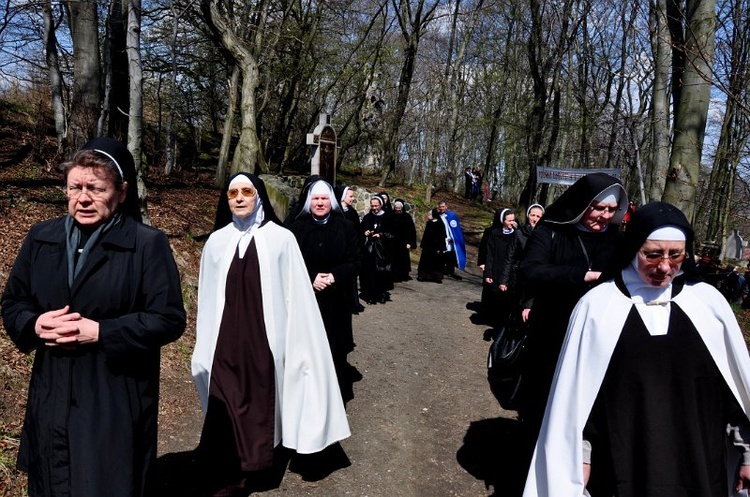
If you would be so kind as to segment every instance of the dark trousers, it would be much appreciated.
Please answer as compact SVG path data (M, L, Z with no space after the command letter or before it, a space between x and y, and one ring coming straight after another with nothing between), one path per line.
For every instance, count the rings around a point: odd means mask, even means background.
M444 269L443 272L446 275L453 275L457 266L456 252L452 251L447 251L442 253Z

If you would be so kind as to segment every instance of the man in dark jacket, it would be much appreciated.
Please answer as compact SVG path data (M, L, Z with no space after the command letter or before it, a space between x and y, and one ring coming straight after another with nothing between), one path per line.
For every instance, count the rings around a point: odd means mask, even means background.
M32 226L16 259L2 297L2 314L6 331L22 353L36 351L17 466L28 473L29 496L130 497L146 495L149 476L156 457L160 347L181 336L186 324L178 273L166 235L137 221L137 197L127 193L135 190L135 171L131 154L121 143L108 139L96 139L88 144L64 165L69 215Z

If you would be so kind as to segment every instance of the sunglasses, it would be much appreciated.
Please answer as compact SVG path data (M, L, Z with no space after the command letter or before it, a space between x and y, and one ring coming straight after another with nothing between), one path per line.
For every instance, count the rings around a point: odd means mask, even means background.
M671 253L665 254L661 252L641 252L641 254L645 259L648 264L653 265L660 264L662 260L666 259L671 265L676 265L682 263L687 256L687 252Z
M256 192L255 188L251 187L244 187L239 189L233 188L228 190L227 195L229 199L236 199L241 192L242 196L247 198L255 196Z

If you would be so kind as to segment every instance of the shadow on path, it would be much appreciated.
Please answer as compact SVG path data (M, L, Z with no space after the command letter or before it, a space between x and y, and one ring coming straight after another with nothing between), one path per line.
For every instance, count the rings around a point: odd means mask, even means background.
M457 462L470 474L479 480L483 480L487 489L493 488L494 492L490 495L494 497L521 497L531 456L531 451L523 433L523 428L517 420L500 418L472 421L463 439L463 444L456 454Z
M236 491L232 496L244 496L279 488L287 470L299 474L303 481L313 482L320 481L336 471L350 466L351 462L340 444L336 443L318 453L302 455L281 446L274 451L274 463L270 469L248 473L243 480L244 487ZM214 490L208 487L215 484L217 474L222 472L220 468L212 468L209 462L201 461L197 450L165 454L157 459L154 476L153 494L165 497L205 497L213 494Z

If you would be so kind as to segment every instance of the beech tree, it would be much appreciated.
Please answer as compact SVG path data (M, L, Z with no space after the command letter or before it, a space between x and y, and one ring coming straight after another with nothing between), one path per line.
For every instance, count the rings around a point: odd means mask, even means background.
M688 0L683 4L671 1L668 5L668 18L673 20L670 27L673 51L673 72L672 76L674 111L674 137L664 194L662 199L680 208L689 219L693 219L703 148L713 69L715 33L715 0Z
M73 47L73 65L75 72L73 77L71 105L72 111L70 121L70 142L73 149L77 149L90 139L96 137L100 113L102 108L100 51L97 3L91 0L72 0L65 2L70 20L70 29Z

